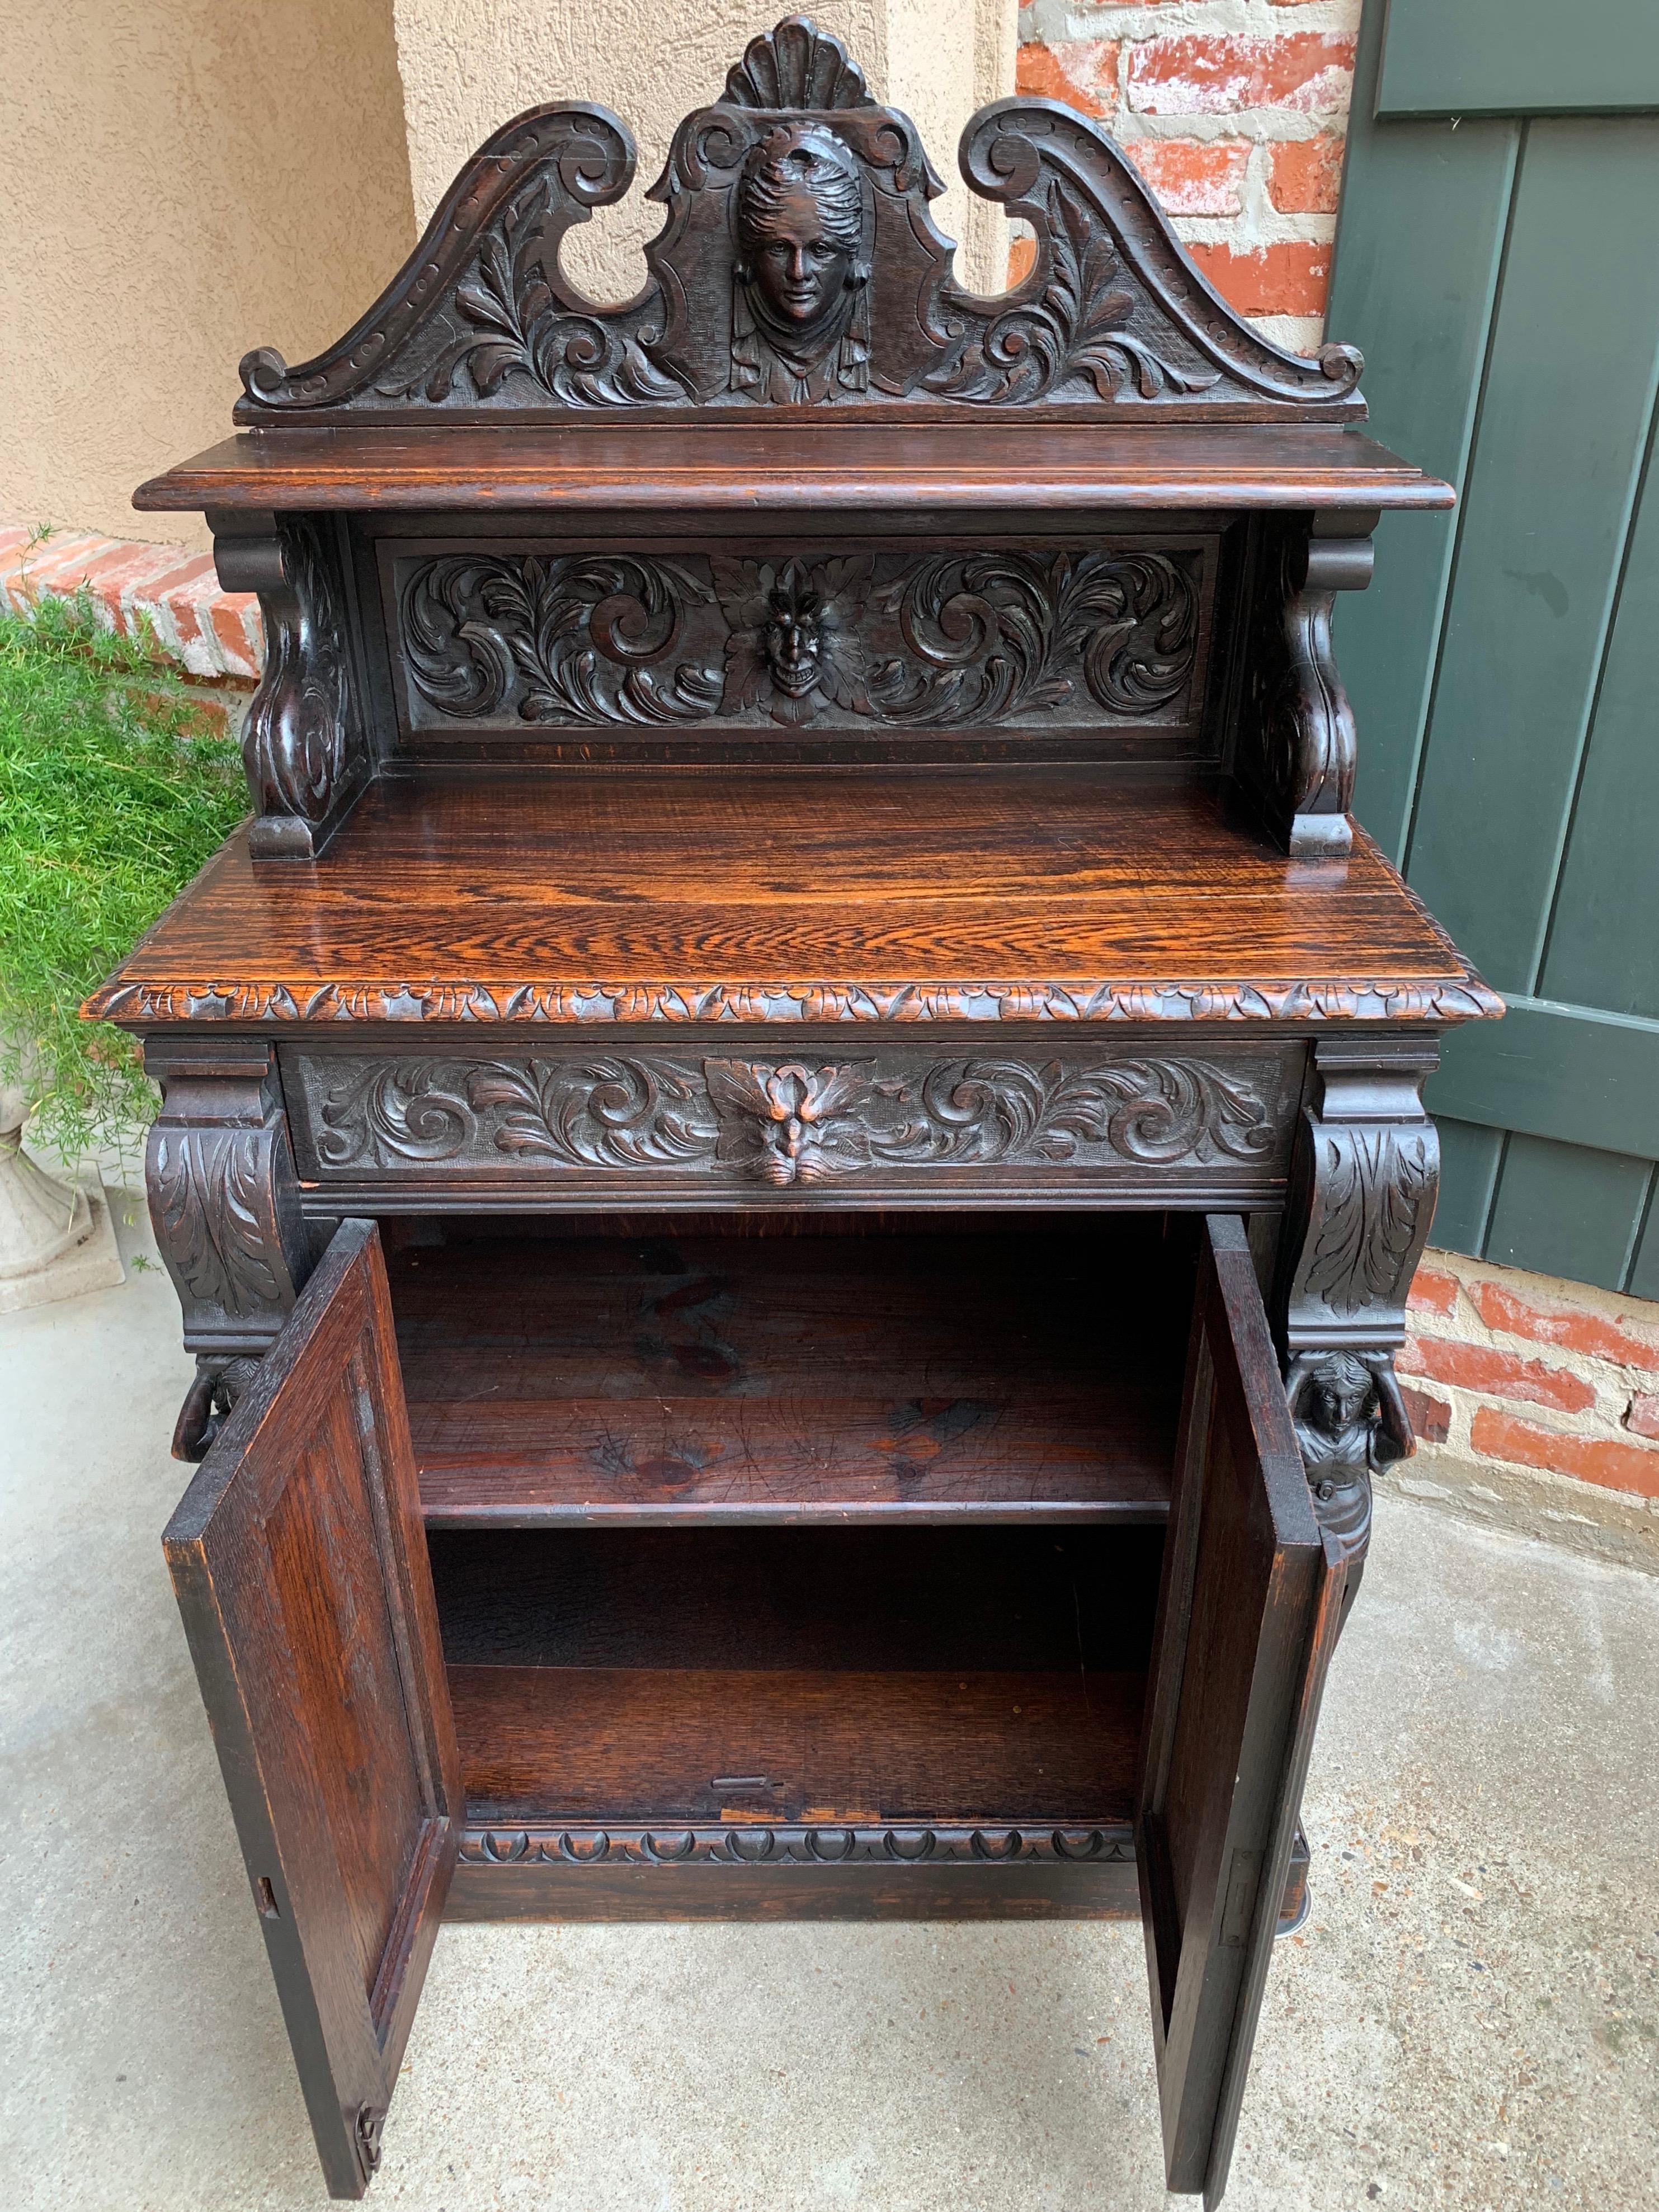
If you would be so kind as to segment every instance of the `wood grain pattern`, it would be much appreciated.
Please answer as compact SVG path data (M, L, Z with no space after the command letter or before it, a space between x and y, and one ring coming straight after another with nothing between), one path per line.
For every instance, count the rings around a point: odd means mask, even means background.
M1004 770L603 770L547 776L436 773L374 784L319 862L301 870L257 870L235 837L88 1003L88 1013L135 1025L187 1021L548 1021L1072 1019L1447 1020L1490 1012L1498 1004L1361 833L1346 863L1303 870L1240 823L1206 787L1054 767Z
M1232 508L1440 508L1452 502L1449 489L1358 433L1313 428L974 424L891 429L884 426L691 427L684 418L671 429L466 428L301 429L230 437L139 487L133 498L139 511L473 508L489 514L568 509L595 516L644 511L709 515L914 510L990 513L1021 507L1055 512Z
M475 1816L494 1823L537 1814L592 1819L642 1817L664 1824L720 1817L720 1777L766 1777L767 1790L741 1792L738 1810L798 1821L810 1807L829 1825L858 1816L902 1820L1074 1822L1127 1816L1132 1811L1144 1680L1139 1674L854 1672L451 1667L449 1679L468 1801Z
M458 1849L461 1785L382 1267L373 1224L344 1224L301 1293L292 1316L230 1414L168 1527L164 1543L216 1744L330 2193L361 2197L369 2178Z
M1243 1225L1235 1216L1206 1218L1143 1745L1136 1832L1169 2186L1218 2202L1223 2191L1326 1669L1340 1626L1344 1571L1337 1545L1316 1523Z
M428 1526L889 1518L1160 1517L1167 1498L1189 1273L1183 1238L1161 1240L1156 1222L1085 1232L878 1236L866 1238L567 1237L410 1249L393 1257L392 1277L422 1503Z

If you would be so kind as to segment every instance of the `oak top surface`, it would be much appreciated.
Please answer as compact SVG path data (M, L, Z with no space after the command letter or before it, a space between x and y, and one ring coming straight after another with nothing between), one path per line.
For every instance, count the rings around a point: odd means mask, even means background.
M632 428L461 426L263 430L234 435L141 486L133 499L138 510L319 508L675 508L703 511L814 510L868 504L985 510L1042 504L1051 508L1432 508L1453 503L1451 489L1353 430L1280 425L1062 425L978 422L943 425L652 426Z
M319 862L252 864L239 831L88 1003L88 1012L139 1026L173 1022L531 1021L1152 1019L1461 1019L1498 1007L1363 832L1347 861L1297 864L1226 817L1212 790L1175 780L1110 778L1097 769L666 769L430 774L373 784Z

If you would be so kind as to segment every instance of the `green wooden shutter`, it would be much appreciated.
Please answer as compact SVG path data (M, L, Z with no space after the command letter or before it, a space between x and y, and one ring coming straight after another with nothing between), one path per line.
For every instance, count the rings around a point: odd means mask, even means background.
M1435 1241L1505 1262L1659 1297L1659 1210L1652 1206L1659 1146L1659 471L1653 465L1656 386L1659 385L1659 116L1628 111L1659 104L1659 9L1651 0L1585 0L1547 32L1534 0L1365 0L1328 327L1362 347L1376 434L1459 488L1455 515L1384 519L1373 588L1340 607L1335 645L1361 732L1356 811L1512 1008L1506 1020L1454 1032L1427 1097L1441 1127L1444 1174ZM1570 73L1553 68L1564 37L1577 49Z

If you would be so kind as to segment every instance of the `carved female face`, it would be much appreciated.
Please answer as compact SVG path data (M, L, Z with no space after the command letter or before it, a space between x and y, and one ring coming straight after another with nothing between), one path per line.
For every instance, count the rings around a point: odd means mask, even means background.
M860 258L864 230L863 194L853 159L828 131L813 128L773 131L751 156L738 191L737 219L741 278L750 284L765 319L804 338L829 319L869 274Z
M1352 1428L1362 1419L1371 1394L1371 1376L1358 1362L1350 1358L1340 1358L1326 1363L1313 1376L1310 1392L1314 1425L1328 1435L1337 1435Z

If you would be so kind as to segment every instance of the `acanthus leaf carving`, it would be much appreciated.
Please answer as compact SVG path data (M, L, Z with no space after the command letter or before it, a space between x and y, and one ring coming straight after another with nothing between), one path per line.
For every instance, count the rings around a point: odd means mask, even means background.
M514 1159L562 1168L682 1168L713 1174L726 1169L776 1187L805 1186L884 1170L1004 1164L1043 1166L1103 1158L1152 1168L1181 1161L1270 1167L1279 1147L1272 1101L1243 1073L1188 1057L1131 1056L1106 1062L959 1059L921 1062L894 1056L834 1062L711 1057L699 1062L623 1054L598 1060L367 1061L342 1070L331 1055L304 1062L317 1158L327 1170L377 1169L411 1161Z
M410 684L430 705L455 718L488 717L514 695L518 715L527 722L665 724L702 718L719 704L721 680L718 672L688 662L659 671L650 664L670 659L682 631L686 607L711 599L711 590L684 564L628 556L446 556L416 566L400 594L400 620Z
M1313 362L1284 352L1257 334L1204 282L1133 167L1091 120L1040 98L994 102L973 118L961 143L962 167L973 189L1029 220L1037 236L1037 265L1028 282L1000 297L978 298L953 278L952 249L928 211L942 186L906 117L873 103L844 46L799 18L752 42L715 101L683 119L653 197L666 205L665 228L646 250L650 277L638 296L611 307L588 301L560 272L560 244L572 226L627 192L635 157L627 130L604 109L573 101L533 109L498 131L465 167L398 276L345 337L293 371L269 348L245 358L241 422L356 413L415 420L435 409L476 420L617 410L852 408L869 414L1038 405L1069 416L1103 406L1224 416L1267 403L1298 411L1358 414L1357 353L1328 345ZM814 269L788 272L786 199L814 213Z
M280 1273L274 1214L268 1186L270 1134L262 1128L195 1128L159 1124L151 1145L148 1177L157 1240L172 1274L189 1299L234 1319L247 1319L283 1305L287 1285Z
M1373 1304L1395 1303L1403 1297L1411 1259L1426 1231L1438 1183L1438 1147L1431 1125L1317 1126L1313 1134L1319 1214L1299 1281L1303 1297L1345 1319Z
M1021 721L1087 702L1111 718L1133 720L1179 710L1198 678L1200 556L1098 549L1042 553L1009 549L964 554L653 558L631 554L440 555L400 563L398 611L409 683L425 705L448 720L488 720L513 711L521 721L580 726L765 720L793 728L826 719L843 727L915 727Z

